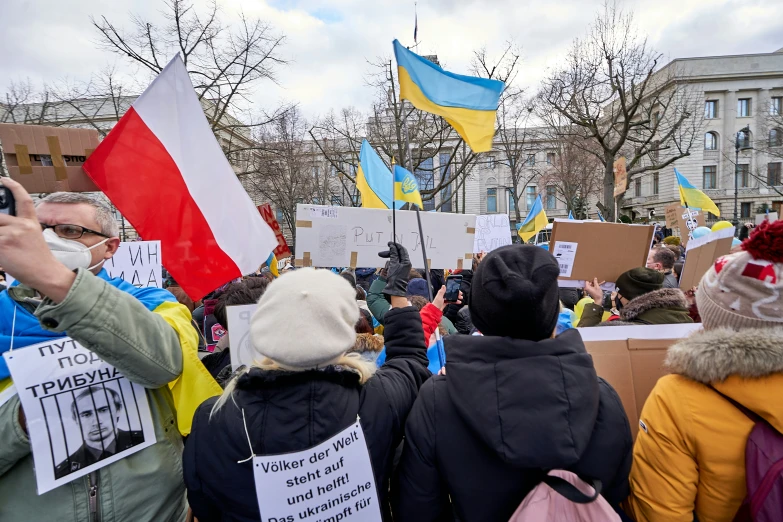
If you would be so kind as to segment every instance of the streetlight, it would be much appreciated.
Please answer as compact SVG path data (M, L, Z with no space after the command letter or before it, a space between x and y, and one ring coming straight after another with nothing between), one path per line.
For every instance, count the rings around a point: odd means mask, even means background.
M742 147L740 143L740 135L742 134L745 138L743 142L747 141L749 145L750 133L749 125L747 125L738 131L735 137L735 172L734 195L734 215L733 224L735 228L735 235L739 230L738 198L738 186L739 168L738 159L740 150L746 150L752 148L748 146Z

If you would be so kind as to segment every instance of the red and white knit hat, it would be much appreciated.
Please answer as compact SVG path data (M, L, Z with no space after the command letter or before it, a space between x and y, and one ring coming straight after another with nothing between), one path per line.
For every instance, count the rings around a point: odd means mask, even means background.
M783 326L783 221L770 222L764 221L742 245L743 251L735 254L719 258L702 279L696 295L696 302L705 329L728 327L735 329Z

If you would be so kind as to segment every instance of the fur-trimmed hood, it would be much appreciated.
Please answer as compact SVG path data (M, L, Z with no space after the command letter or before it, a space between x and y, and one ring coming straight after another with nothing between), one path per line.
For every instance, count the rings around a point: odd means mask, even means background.
M733 330L725 328L699 332L669 348L665 364L673 372L705 384L723 381L732 375L750 379L764 377L774 373L783 372L783 327L774 328Z
M687 301L683 292L679 289L662 289L644 294L630 301L620 310L620 317L622 321L632 321L638 318L646 312L655 309L680 309L687 312Z

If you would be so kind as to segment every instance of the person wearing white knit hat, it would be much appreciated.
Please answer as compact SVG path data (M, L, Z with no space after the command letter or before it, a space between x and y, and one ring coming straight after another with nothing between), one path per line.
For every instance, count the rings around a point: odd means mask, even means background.
M696 293L696 303L705 329L669 348L665 365L673 373L660 379L646 401L641 414L631 476L631 494L627 502L631 517L638 522L680 520L732 520L739 511L750 507L745 496L753 493L746 486L746 443L757 421L762 428L783 433L783 324L783 221L763 222L742 245L742 252L720 258L705 274ZM766 473L768 458L781 459L769 452L776 446L767 444L763 455L753 453L749 443L747 459L757 473ZM764 499L756 505L763 515L759 520L781 520L780 506L771 514L764 512ZM758 484L762 480L751 474L747 484Z
M190 506L198 520L260 520L250 455L275 455L308 449L339 433L359 417L366 438L384 518L391 516L386 499L392 454L402 439L405 420L421 385L430 375L420 315L406 300L405 291L411 266L405 248L389 242L390 251L380 254L390 258L386 293L393 307L386 315L385 337L387 360L382 368L354 353L345 354L354 346L356 335L354 327L360 313L355 298L355 290L341 277L328 270L300 269L274 280L261 298L251 319L250 336L255 358L250 368L240 369L220 397L208 400L198 408L184 452L184 472Z

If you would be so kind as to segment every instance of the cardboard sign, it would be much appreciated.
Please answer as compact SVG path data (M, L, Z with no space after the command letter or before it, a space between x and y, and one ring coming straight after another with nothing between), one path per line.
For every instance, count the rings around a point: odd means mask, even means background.
M767 219L771 222L778 221L778 212L770 212L769 214L763 213L765 214L757 214L755 217L755 225L757 226Z
M270 456L253 456L253 464L256 492L262 522L278 522L299 520L361 522L382 522L380 507L373 471L363 431L358 418L355 423L319 445L303 451Z
M625 193L627 189L627 184L626 157L620 157L613 163L614 179L614 196L615 198Z
M147 397L143 387L130 382L119 371L73 340L65 337L3 353L7 363L25 413L34 461L37 490L40 495L146 448L156 442L154 427Z
M290 256L291 252L288 246L279 223L276 218L271 206L267 203L257 207L263 219L275 233L279 245L274 249L275 256L279 259L286 256Z
M295 266L330 267L383 267L386 261L377 254L388 249L387 243L392 240L392 210L349 207L334 207L298 204L297 208L296 247ZM397 242L406 247L414 267L424 267L420 245L425 245L429 268L444 268L454 269L469 268L472 262L474 246L475 215L429 212L420 213L424 237L421 239L415 211L397 211L396 216Z
M680 288L687 290L697 286L703 276L719 257L729 254L734 236L735 228L730 227L690 241L687 248L685 262L680 280Z
M147 287L163 288L162 274L161 251L160 241L135 241L120 243L118 250L112 258L103 265L112 278L119 277L138 288Z
M236 370L239 367L243 365L250 365L254 362L255 356L250 340L250 320L257 307L257 304L230 306L226 307L226 313L231 344L230 354L232 369Z
M666 227L676 231L676 235L680 237L682 246L687 246L689 240L692 232L695 228L706 226L705 218L701 210L687 209L676 203L666 207ZM689 219L690 214L693 219Z
M630 422L634 438L638 431L638 422L645 402L659 378L669 373L663 366L667 349L678 341L702 329L702 324L683 324L636 326L623 326L579 328L587 350L591 355L598 375L606 380L617 392Z
M574 251L567 267L561 267L560 286L582 287L585 280L591 280L596 277L601 281L614 282L624 272L631 269L645 266L652 238L654 227L646 225L634 225L574 220L554 220L549 251L555 255L559 252L564 252L563 245L569 246L568 252Z
M476 216L476 221L473 252L478 253L483 251L487 253L499 247L512 244L509 217L505 214L494 214L490 215L482 215Z

